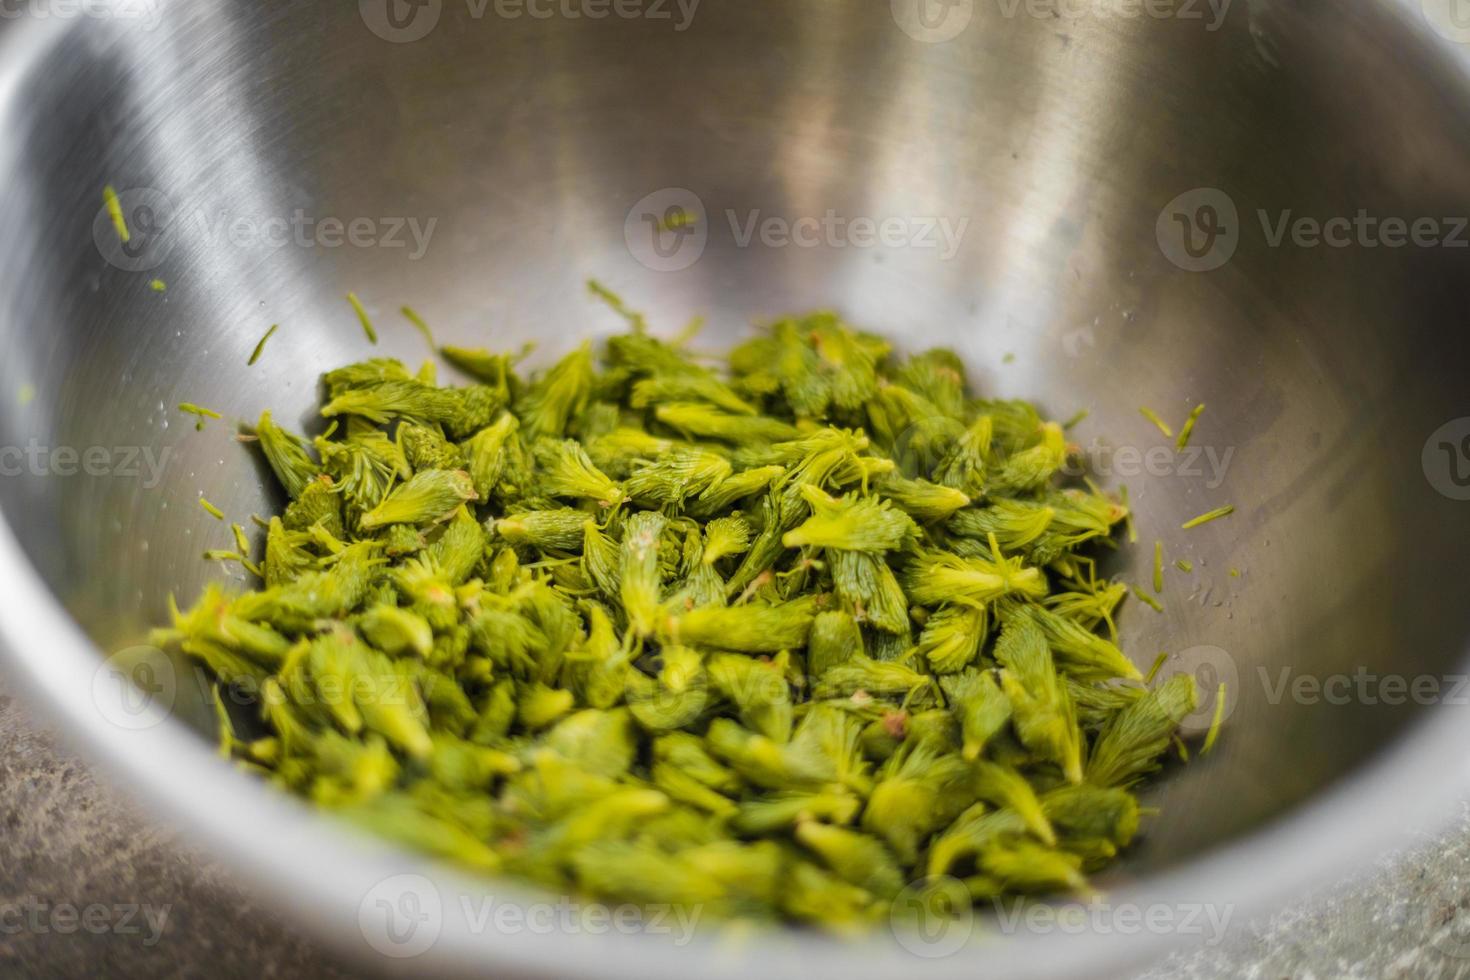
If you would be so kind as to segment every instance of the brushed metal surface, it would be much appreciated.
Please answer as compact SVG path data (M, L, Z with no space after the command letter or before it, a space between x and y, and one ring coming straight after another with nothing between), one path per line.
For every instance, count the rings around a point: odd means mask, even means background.
M0 275L0 574L3 633L19 676L161 808L235 852L326 936L359 948L358 902L390 869L421 869L415 858L341 833L210 759L195 674L175 670L174 721L129 728L97 664L140 644L170 591L186 599L223 570L198 558L230 536L196 504L201 493L236 520L277 507L264 472L233 436L264 408L311 428L318 370L372 353L422 359L423 341L395 311L414 304L446 342L506 347L536 340L543 358L620 324L585 296L584 279L597 276L670 331L703 314L709 348L724 346L764 315L828 306L910 348L954 346L985 393L1038 398L1056 417L1092 412L1072 433L1110 486L1129 485L1142 540L1114 565L1125 580L1146 580L1155 537L1196 570L1169 573L1162 616L1134 603L1123 618L1125 645L1144 665L1159 651L1232 684L1228 728L1214 754L1171 772L1150 798L1167 813L1106 883L1140 904L1258 902L1358 856L1370 835L1400 822L1407 802L1445 791L1470 726L1445 697L1464 666L1470 503L1460 500L1457 419L1470 415L1467 256L1453 218L1470 214L1470 91L1457 23L1434 2L1182 4L1170 16L1122 15L1102 4L773 2L488 4L117 2L65 17L37 1L0 20L0 220L8 247ZM646 938L491 936L451 921L417 966L660 973L687 970L691 954ZM1161 938L1094 934L1017 937L922 965L928 971L1107 969ZM717 973L820 964L865 976L915 961L891 943L854 951L795 937L707 963ZM1372 245L1358 216L1434 219L1438 245ZM1208 404L1188 455L1176 455L1136 409L1149 404L1177 423L1200 400ZM119 189L136 236L123 250L99 205L104 183ZM696 230L656 233L648 223L676 203L702 214ZM343 296L355 289L375 315L383 343L370 349ZM1300 217L1344 220L1318 245L1289 230ZM1438 696L1394 696L1383 678L1435 680ZM175 404L202 402L227 417L198 432ZM1233 518L1184 533L1183 520L1230 502ZM282 324L255 368L245 360L270 324ZM434 871L445 894L478 886Z

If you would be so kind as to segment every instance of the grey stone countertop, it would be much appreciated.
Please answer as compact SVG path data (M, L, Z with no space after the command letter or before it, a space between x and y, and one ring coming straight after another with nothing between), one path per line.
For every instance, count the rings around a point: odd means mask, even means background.
M139 810L36 721L0 677L0 976L8 978L137 978L188 977L338 980L360 972L289 928L221 865ZM1262 919L1233 924L1225 941L1172 956L1142 974L1140 980L1178 980L1182 978L1448 980L1470 977L1470 804L1461 804L1435 833L1423 835L1399 853L1352 870L1349 877Z

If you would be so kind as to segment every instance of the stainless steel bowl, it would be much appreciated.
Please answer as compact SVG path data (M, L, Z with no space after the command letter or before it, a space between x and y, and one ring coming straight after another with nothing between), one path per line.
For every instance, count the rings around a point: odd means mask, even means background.
M1154 954L1192 906L1243 922L1246 912L1325 874L1355 867L1417 808L1457 786L1470 728L1458 683L1470 629L1467 340L1470 143L1466 29L1448 2L1283 3L898 0L886 3L629 0L364 0L359 4L8 0L0 8L0 224L10 245L0 271L0 633L27 688L162 816L198 831L322 936L385 965L441 973L813 975L1050 975L1108 971ZM957 951L883 937L854 945L794 934L740 947L477 923L479 896L537 902L510 884L477 882L346 831L233 771L213 756L197 673L140 645L171 591L186 599L225 570L199 559L229 535L196 504L202 493L235 519L276 506L263 470L234 439L234 423L267 409L309 424L319 369L370 353L343 294L355 289L378 318L382 353L419 359L423 343L395 311L413 303L447 341L507 347L535 339L546 354L618 325L581 286L598 276L669 330L702 313L714 347L765 315L829 305L912 348L942 343L961 350L985 392L1038 397L1058 418L1091 409L1074 433L1107 484L1129 484L1143 541L1118 559L1125 579L1145 579L1155 537L1195 571L1170 571L1163 615L1135 605L1123 617L1126 644L1145 665L1158 652L1231 688L1226 732L1213 754L1170 772L1151 797L1165 814L1107 883L1113 908L1163 909L1163 929L1092 916L1085 931L988 922L984 939ZM1137 410L1149 404L1177 423L1197 400L1208 404L1189 453L1176 454ZM380 957L382 901L426 914L419 938ZM117 186L135 237L122 248L101 205L104 184ZM226 414L200 432L173 406L197 401ZM1235 516L1185 533L1183 520L1228 502ZM671 206L696 212L693 227L658 230ZM283 325L255 368L245 360L269 324Z

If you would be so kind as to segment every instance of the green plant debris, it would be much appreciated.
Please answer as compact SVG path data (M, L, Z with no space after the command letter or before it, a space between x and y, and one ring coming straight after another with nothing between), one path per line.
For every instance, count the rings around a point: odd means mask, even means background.
M658 229L663 230L673 230L697 224L697 216L682 208L674 208L658 222Z
M1161 602L1153 596L1148 594L1146 590L1138 588L1130 590L1137 598L1158 613L1164 613L1164 608Z
M1185 573L1192 573L1194 569L1194 566L1192 562L1186 559L1177 559L1174 563L1176 568Z
M1165 438L1174 438L1174 431L1153 409L1146 407L1140 407L1139 411L1142 416L1155 425Z
M34 402L37 392L34 385L27 383L21 385L17 393L17 403L21 408L25 408Z
M1164 588L1164 546L1162 540L1156 540L1154 547L1153 572L1153 588L1155 593L1162 593Z
M370 343L377 345L378 337L368 313L358 296L354 293L348 293L346 298L353 308L363 331Z
M131 242L131 235L119 197L113 185L104 186L103 194L105 207L121 242L127 244Z
M847 935L887 924L893 898L937 873L965 878L975 899L1078 890L1136 837L1140 810L1130 788L1161 765L1197 695L1188 675L1151 687L1116 645L1113 615L1127 587L1098 577L1094 552L1112 546L1127 505L1065 478L1062 430L1027 402L978 397L949 351L898 356L886 341L824 313L778 320L716 365L686 347L692 332L661 341L608 293L632 329L524 376L515 356L457 349L452 359L481 383L448 388L383 357L336 369L323 376L325 433L310 442L263 416L246 444L262 453L289 503L267 522L259 564L238 527L235 552L211 552L258 572L260 587L236 595L214 585L154 636L204 663L218 681L222 752L244 768L357 824L454 863L609 902L697 904L712 917L810 924Z
M209 501L201 496L199 499L200 506L209 514L213 517L222 521L226 519L225 514L217 507Z
M1090 409L1081 409L1066 421L1062 426L1064 430L1070 430L1085 420L1090 416Z
M207 549L203 554L203 558L209 561L232 562L242 562L245 560L243 555L239 552L226 549Z
M422 335L432 350L437 350L438 346L435 341L432 331L422 316L409 306L403 306L400 312Z
M1234 513L1235 509L1233 505L1227 505L1203 514L1188 521L1181 525L1182 529L1189 530L1228 516Z
M1151 685L1157 675L1169 658L1168 652L1160 652L1155 659L1149 670L1145 675L1144 682L1146 684Z
M150 283L150 289L158 293L165 293L168 288L167 283L161 279L153 279Z
M1133 516L1129 491L1127 485L1120 485L1119 490L1119 496L1120 502L1125 512L1125 527L1126 539L1129 544L1137 544L1138 536Z
M184 402L177 405L178 411L195 416L196 420L195 427L197 431L203 431L208 420L212 419L217 420L223 417L220 413L189 402Z
M627 307L621 296L596 279L586 282L589 293L607 306L627 322L629 327L638 332L646 331L647 327L646 320L642 314ZM658 226L665 231L695 222L682 218L693 218L680 209L670 213L669 220L677 223L671 224L661 221Z
M279 329L279 324L273 324L259 340L248 360L247 366L254 366L260 359L264 352L266 345Z
M230 524L231 530L236 545L235 550L213 549L205 551L204 556L206 560L237 563L256 577L264 579L265 574L261 566L250 559L252 549L244 528L238 524ZM211 505L206 505L206 509L223 521L224 515Z
M1205 404L1201 403L1192 410L1182 427L1176 445L1176 449L1181 452L1187 447L1197 421L1206 408Z
M1229 576L1233 578L1240 578L1242 573L1239 569L1233 567L1228 570Z
M1201 747L1200 755L1208 754L1215 744L1223 724L1226 707L1227 690L1226 684L1222 682L1217 689L1215 706L1212 721Z

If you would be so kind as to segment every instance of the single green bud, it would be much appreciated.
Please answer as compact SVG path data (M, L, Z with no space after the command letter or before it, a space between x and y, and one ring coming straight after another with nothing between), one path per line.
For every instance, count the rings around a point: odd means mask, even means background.
M361 517L360 524L366 530L399 523L418 525L441 523L453 515L463 503L477 499L470 475L463 471L428 470L419 473L395 489L379 505Z

